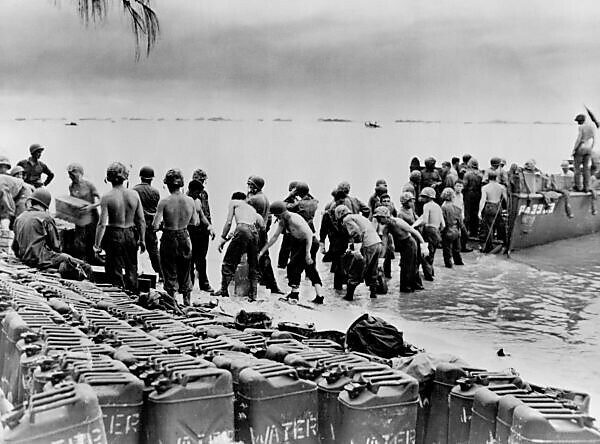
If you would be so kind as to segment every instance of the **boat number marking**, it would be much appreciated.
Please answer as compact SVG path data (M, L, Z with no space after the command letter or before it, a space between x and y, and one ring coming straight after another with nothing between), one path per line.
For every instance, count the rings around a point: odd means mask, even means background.
M534 204L530 206L525 205L521 205L519 208L518 215L525 214L533 215L552 214L556 206L556 202L552 202L547 206L541 203L539 204Z

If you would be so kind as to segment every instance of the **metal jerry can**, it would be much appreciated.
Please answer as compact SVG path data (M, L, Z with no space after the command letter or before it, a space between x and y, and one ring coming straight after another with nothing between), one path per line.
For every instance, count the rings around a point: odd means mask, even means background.
M499 400L496 421L495 442L499 444L508 444L511 432L514 411L518 406L525 405L544 411L558 411L568 413L573 410L566 409L564 405L545 395L537 393L533 393L526 395L508 395L504 396Z
M147 415L147 423L143 424L145 442L155 444L164 444L210 442L220 438L233 440L233 394L230 374L225 370L214 368L187 370L175 373L172 379L163 378L156 380L153 384L155 390L149 396L146 405Z
M265 358L280 362L283 362L286 356L292 353L296 353L308 349L308 347L302 344L298 341L293 339L282 339L278 340L271 340L267 341L267 348L265 354Z
M8 427L5 431L4 444L66 444L79 442L94 444L108 444L105 433L102 416L97 397L93 389L88 384L66 384L43 393L32 395L27 406L15 411L2 419Z
M449 400L448 433L448 444L468 444L472 414L473 399L476 392L485 386L490 390L506 393L510 393L523 386L522 380L517 376L513 374L480 373L471 378L462 378L457 381L458 385L453 388L450 393Z
M107 439L110 444L139 444L141 429L141 416L143 401L143 383L136 377L129 373L116 373L112 374L91 372L80 377L80 381L92 386L97 395L99 404L102 410L104 426Z
M362 363L346 365L342 365L330 369L323 373L317 382L319 407L319 430L322 444L334 444L338 436L341 420L338 397L346 385L351 382L353 377L364 372L371 372L381 370L390 369L382 364L365 362L367 363Z
M592 419L585 415L569 412L544 412L525 405L515 407L511 432L509 440L509 444L526 444L533 443L556 444L600 444L600 431L592 428Z
M492 443L495 441L496 427L496 420L499 401L504 396L509 395L526 394L529 392L524 389L510 389L505 390L501 389L502 385L488 388L482 388L476 391L474 396L472 410L472 415L469 436L469 443Z
M319 443L318 424L318 404L316 384L310 381L299 379L296 371L290 366L275 363L258 365L244 369L239 375L239 390L238 395L242 403L242 415L239 423L241 440L248 444L267 443L276 444L280 443L315 444Z
M416 437L416 429L419 382L414 378L400 371L393 370L377 376L372 376L368 373L363 374L355 381L346 385L338 397L340 408L341 423L335 441L337 443L368 444L399 443L414 444Z

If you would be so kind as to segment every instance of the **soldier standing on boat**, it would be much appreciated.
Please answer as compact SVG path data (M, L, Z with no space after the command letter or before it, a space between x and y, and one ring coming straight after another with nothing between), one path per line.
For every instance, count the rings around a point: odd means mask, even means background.
M575 183L574 190L579 191L587 192L590 190L591 160L592 150L594 146L596 134L596 129L594 125L589 122L585 115L579 113L574 119L578 124L578 135L574 145L573 152L575 175L574 179ZM583 175L583 184L582 182Z
M488 175L489 183L482 187L481 192L481 197L479 205L479 217L481 220L479 237L481 245L481 251L488 254L493 248L493 241L495 231L499 240L505 241L505 230L504 221L502 215L502 203L507 200L507 194L506 187L498 183L495 171L490 171Z
M125 165L119 162L114 162L107 167L106 180L112 184L112 189L101 197L100 204L101 211L99 223L97 227L94 249L97 254L104 249L106 255L104 268L109 282L116 286L123 288L134 294L138 294L138 276L137 251L139 246L141 252L145 252L145 236L146 226L141 202L139 196L135 191L126 189L123 185L128 178L129 173Z

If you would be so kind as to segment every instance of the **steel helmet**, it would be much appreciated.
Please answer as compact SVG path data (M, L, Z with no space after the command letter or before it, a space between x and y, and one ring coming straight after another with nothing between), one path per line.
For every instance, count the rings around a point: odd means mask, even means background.
M350 183L346 181L343 181L339 183L337 187L338 190L343 192L347 194L350 192L351 188L351 187Z
M139 172L139 176L140 178L151 179L155 177L155 173L152 167L149 166L145 166L141 168Z
M492 167L496 167L500 165L502 163L502 159L501 159L498 157L492 157L490 160L490 164Z
M351 213L350 209L345 205L342 204L337 206L334 211L335 217L338 220L342 220L343 218Z
M415 196L410 191L406 191L402 193L400 197L400 201L402 204L410 201L415 199Z
M14 176L20 173L24 173L24 168L18 165L17 165L10 170L9 173L11 176Z
M44 188L37 188L33 193L29 199L38 203L45 207L47 209L49 208L51 201L51 194Z
M193 172L192 179L192 180L201 181L203 181L207 179L207 173L202 169L197 169Z
M468 167L475 169L477 169L479 168L479 164L477 159L473 158L471 158L468 162Z
M306 196L309 192L309 186L308 184L304 182L299 181L296 183L295 190L295 194L299 195L300 196Z
M123 180L127 180L129 173L127 167L123 164L119 162L113 162L108 166L106 175L109 180L113 178L119 178Z
M284 202L280 201L275 201L270 204L270 213L275 216L279 216L285 212L286 210L287 212L287 206Z
M423 188L420 194L420 196L427 197L433 199L435 199L436 195L435 191L433 188L429 187L424 187L426 188Z
M168 185L174 185L172 186L182 187L184 184L184 180L181 171L178 169L169 169L166 174L163 182Z
M247 183L248 185L252 185L258 189L258 190L262 190L264 186L265 182L263 178L259 176L251 175L248 179Z
M390 217L391 215L390 209L385 206L380 206L376 208L373 215L375 217Z
M11 167L11 163L7 156L0 156L0 165L4 165L9 167L9 168Z
M34 154L35 152L44 150L45 148L39 144L35 143L37 144L32 144L29 148L30 154Z
M583 114L578 114L574 119L574 121L581 122L585 122L586 118L587 117Z
M428 167L432 168L434 167L436 163L436 159L432 157L429 157L424 160L424 163L427 168Z
M454 199L455 193L453 189L448 187L443 190L441 194L441 198L446 201L451 201Z
M417 170L413 170L410 174L409 179L412 181L418 180L420 181L422 177L422 175L421 171Z
M84 173L84 171L83 166L77 163L70 163L67 168L67 172L74 172L76 171L82 174Z

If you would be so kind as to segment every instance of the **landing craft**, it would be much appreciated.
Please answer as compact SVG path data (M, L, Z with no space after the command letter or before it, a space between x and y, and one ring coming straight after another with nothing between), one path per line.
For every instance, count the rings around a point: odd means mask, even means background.
M364 123L365 127L370 128L378 128L382 127L375 121L367 121L365 122Z

